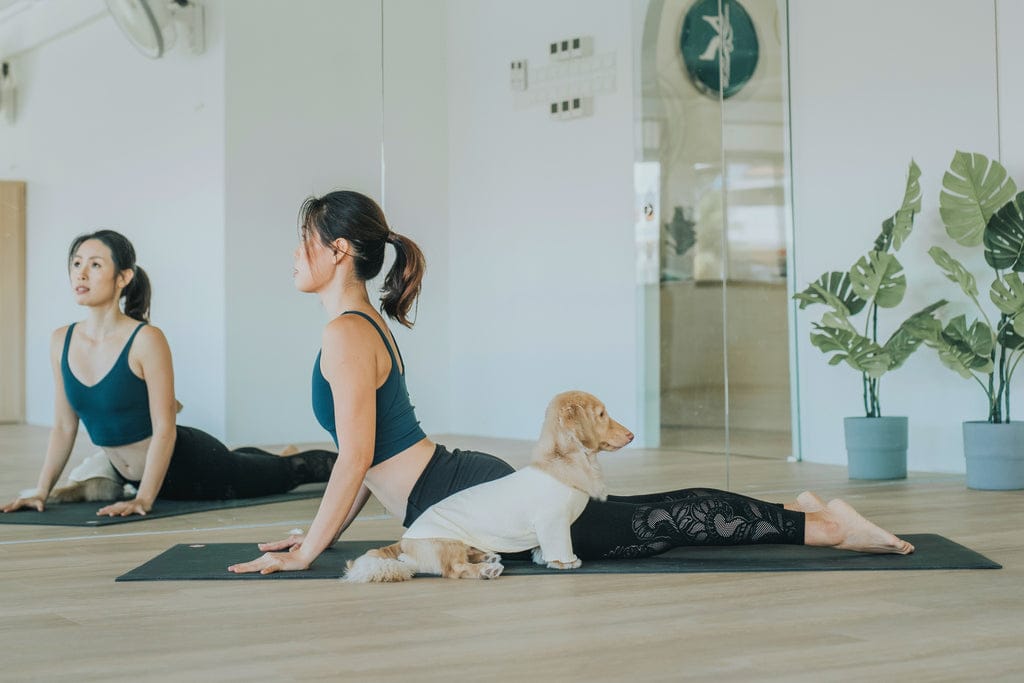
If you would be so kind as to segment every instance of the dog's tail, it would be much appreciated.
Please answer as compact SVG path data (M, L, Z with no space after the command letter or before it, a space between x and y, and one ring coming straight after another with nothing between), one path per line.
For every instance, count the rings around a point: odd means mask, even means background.
M411 580L416 573L417 567L412 558L402 552L400 542L383 548L371 550L354 560L348 561L343 581L357 583L386 582L395 582Z

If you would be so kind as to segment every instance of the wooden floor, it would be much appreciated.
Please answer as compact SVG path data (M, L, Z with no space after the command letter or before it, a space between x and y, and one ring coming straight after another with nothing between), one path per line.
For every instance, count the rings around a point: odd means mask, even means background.
M489 582L420 579L405 584L360 586L331 581L114 583L113 578L179 542L258 541L283 537L292 527L307 525L318 502L311 500L153 520L96 529L0 525L0 681L150 680L541 681L676 681L693 679L819 681L1024 680L1024 492L966 491L962 476L913 474L904 483L849 483L844 468L732 456L729 484L733 490L781 501L808 487L827 497L842 495L868 516L899 533L939 533L971 547L1005 566L999 571L843 572L505 577ZM723 457L677 451L633 449L602 456L613 492L628 493L700 485L725 487ZM41 428L0 426L0 488L5 498L34 483L47 438ZM372 503L346 536L353 539L394 539L401 526ZM447 437L447 445L488 450L522 465L530 443Z

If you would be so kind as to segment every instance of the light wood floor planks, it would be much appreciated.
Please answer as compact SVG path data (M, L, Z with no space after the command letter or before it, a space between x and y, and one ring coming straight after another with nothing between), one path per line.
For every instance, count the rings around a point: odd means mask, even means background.
M827 497L842 495L870 517L899 533L941 533L1005 565L1000 571L860 572L509 577L490 582L423 580L388 586L352 586L330 581L113 583L114 577L179 542L261 541L285 536L293 526L306 526L318 503L314 500L204 513L103 528L0 526L0 681L84 680L321 680L376 681L491 680L631 681L728 680L859 681L1024 680L1024 553L1020 536L1024 518L1024 492L968 492L960 476L913 474L905 483L849 483L844 468L732 456L731 489L781 501L808 487ZM702 485L725 487L723 457L673 450L634 450L602 456L613 492L626 493ZM35 481L48 433L39 427L0 426L0 495L5 499ZM352 539L396 538L401 527L373 501L347 535ZM528 457L530 443L448 436L447 445L495 452L520 466Z

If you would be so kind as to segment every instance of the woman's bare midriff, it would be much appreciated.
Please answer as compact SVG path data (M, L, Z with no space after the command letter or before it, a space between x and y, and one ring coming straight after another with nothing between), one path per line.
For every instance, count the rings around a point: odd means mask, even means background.
M405 516L407 502L413 488L434 453L436 446L427 437L412 446L368 470L365 479L367 487L392 515L402 521Z
M113 447L107 446L102 449L116 470L126 479L137 482L141 480L150 442L153 437L148 437L145 439L134 443Z

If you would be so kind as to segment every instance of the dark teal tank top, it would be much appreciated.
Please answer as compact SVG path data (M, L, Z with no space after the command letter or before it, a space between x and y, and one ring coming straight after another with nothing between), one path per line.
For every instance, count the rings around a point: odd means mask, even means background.
M129 351L138 332L146 323L139 324L132 333L110 371L94 385L86 386L72 374L68 361L68 351L75 323L67 329L61 361L61 369L65 394L69 403L86 427L91 441L98 446L118 446L135 443L153 435L146 382L130 371L128 360Z
M369 321L379 333L391 359L392 367L384 383L376 391L376 437L372 464L376 465L403 451L427 436L420 427L410 400L404 373L405 367L402 359L402 373L386 334L373 318L361 311L345 311L342 315L355 314ZM312 375L312 404L314 415L323 428L329 432L336 445L338 445L333 396L330 385L320 370L321 351L317 353ZM401 359L400 349L397 357Z

